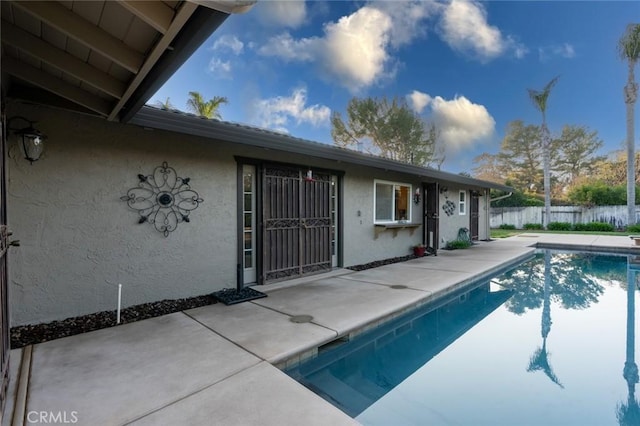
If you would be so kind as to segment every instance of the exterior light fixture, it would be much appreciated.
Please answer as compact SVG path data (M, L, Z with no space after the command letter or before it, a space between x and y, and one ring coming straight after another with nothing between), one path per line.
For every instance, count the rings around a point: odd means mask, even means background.
M416 205L420 203L421 197L421 195L420 188L417 188L414 194L413 199L413 200Z
M44 141L46 137L43 133L33 127L34 122L21 116L13 116L8 121L8 126L10 131L17 135L25 159L27 159L31 164L39 159L44 149ZM28 127L18 128L11 128L11 122L19 119L28 123Z

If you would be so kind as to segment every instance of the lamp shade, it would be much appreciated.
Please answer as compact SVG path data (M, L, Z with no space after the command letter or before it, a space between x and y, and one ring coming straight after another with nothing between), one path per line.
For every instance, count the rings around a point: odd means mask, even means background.
M44 149L44 141L46 138L41 132L30 126L29 128L23 129L16 132L21 139L21 144L23 152L25 158L32 163L39 159Z

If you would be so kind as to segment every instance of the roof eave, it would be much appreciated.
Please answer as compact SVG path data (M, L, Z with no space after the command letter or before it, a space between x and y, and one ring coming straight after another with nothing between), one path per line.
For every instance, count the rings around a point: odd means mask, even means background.
M145 127L219 140L232 143L293 153L350 164L372 167L388 171L393 171L410 174L427 181L441 181L459 184L478 189L495 189L510 192L512 188L504 185L428 168L407 164L330 145L324 144L247 126L203 118L178 112L164 110L147 106L140 109L128 123Z

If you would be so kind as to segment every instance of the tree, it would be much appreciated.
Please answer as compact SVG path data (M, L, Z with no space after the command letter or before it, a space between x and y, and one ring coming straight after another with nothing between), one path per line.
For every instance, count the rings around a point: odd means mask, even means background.
M172 110L176 108L171 104L170 99L168 96L164 102L162 101L157 100L154 104L156 107L161 108L167 110Z
M597 136L597 131L590 131L584 126L577 126L565 125L562 130L561 134L553 143L558 150L560 155L555 156L556 159L552 168L567 183L572 183L578 178L583 175L590 175L598 162L604 160L604 157L595 155L596 151L602 147L603 143Z
M340 113L334 112L331 117L332 128L331 133L335 144L342 147L353 147L391 159L421 166L440 165L444 159L441 151L437 146L438 132L434 125L427 126L415 112L411 110L405 101L395 98L390 101L385 98L380 99L370 97L362 99L353 97L348 103L346 113L348 122L344 122Z
M218 110L221 105L228 103L227 97L217 96L207 101L206 102L199 92L192 91L188 93L190 97L187 101L187 109L200 116L211 119L216 118L220 119L221 116Z
M635 159L634 110L638 88L635 81L634 70L636 64L640 58L640 24L629 24L623 37L619 40L618 47L618 52L621 59L627 61L628 65L628 78L627 83L624 88L624 98L626 106L626 120L627 170L627 198L628 224L636 224L635 203L635 167L633 159Z
M545 228L548 224L550 216L551 193L550 170L551 144L549 131L546 124L546 115L547 101L551 90L557 82L559 77L554 77L541 91L528 89L529 96L534 105L542 113L542 123L540 129L540 138L542 142L543 164L543 173L545 204L545 215L543 219L543 224Z

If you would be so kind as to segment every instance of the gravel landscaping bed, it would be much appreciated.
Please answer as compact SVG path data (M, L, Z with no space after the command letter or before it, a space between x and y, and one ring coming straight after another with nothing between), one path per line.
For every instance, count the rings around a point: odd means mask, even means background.
M116 310L95 313L42 324L19 326L10 329L11 349L20 348L27 345L40 343L60 338L110 327L116 325ZM213 296L207 295L183 299L167 300L137 305L121 310L121 324L129 323L180 311L217 303Z
M42 324L19 326L10 329L11 349L21 348L27 345L40 343L60 338L110 327L116 325L116 310L95 313ZM216 299L211 294L184 299L166 300L132 306L121 311L121 324L124 324L185 310L217 303ZM359 265L350 266L346 269L358 271L374 268L385 265L402 262L416 258L415 254L398 257L390 258Z
M385 265L402 262L418 258L418 256L412 255L406 255L408 256L395 257L381 260L359 265L355 265L345 268L350 270L359 271L374 268Z

